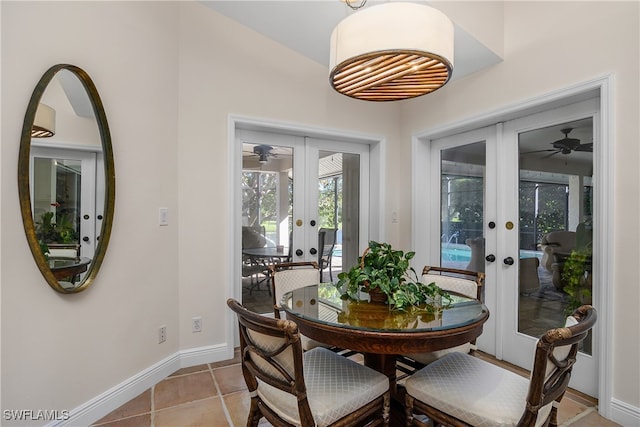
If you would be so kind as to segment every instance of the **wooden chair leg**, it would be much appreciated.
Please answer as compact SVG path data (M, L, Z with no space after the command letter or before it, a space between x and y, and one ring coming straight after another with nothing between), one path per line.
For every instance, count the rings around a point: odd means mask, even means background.
M249 413L247 421L247 427L257 427L262 416L259 409L258 400L257 396L251 398L251 404Z
M390 406L391 404L390 393L387 392L384 396L384 400L383 413L382 415L383 419L383 426L387 427L389 426L390 414Z

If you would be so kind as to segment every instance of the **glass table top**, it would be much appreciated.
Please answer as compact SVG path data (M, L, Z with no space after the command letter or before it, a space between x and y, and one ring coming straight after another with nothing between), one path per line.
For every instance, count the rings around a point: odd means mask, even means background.
M391 310L387 304L377 302L342 300L340 291L331 283L323 283L318 285L307 286L284 294L281 302L283 310L298 317L319 323L345 328L358 329L366 331L388 332L424 332L453 329L471 324L485 318L488 314L487 308L478 300L451 293L452 302L439 311L435 311L429 308L414 308L405 312Z

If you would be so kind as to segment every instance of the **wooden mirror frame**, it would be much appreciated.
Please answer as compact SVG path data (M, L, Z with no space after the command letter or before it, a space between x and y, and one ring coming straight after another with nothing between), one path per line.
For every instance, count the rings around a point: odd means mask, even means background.
M20 142L18 165L18 188L20 205L24 229L29 246L38 267L49 285L58 292L67 294L83 291L92 284L99 270L106 252L110 237L114 214L115 194L115 180L114 163L111 139L107 120L101 99L93 82L87 73L77 66L66 64L57 64L48 69L41 78L34 89L25 114ZM104 162L105 186L103 219L95 251L86 273L80 284L72 288L63 287L50 269L48 261L40 246L36 233L32 209L30 191L30 167L31 133L35 118L36 110L45 91L57 73L62 70L67 70L76 76L82 84L91 103L96 120L102 146Z

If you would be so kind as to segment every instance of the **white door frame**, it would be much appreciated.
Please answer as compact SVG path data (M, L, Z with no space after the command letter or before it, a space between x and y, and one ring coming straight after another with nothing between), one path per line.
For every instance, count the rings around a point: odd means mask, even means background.
M227 148L229 169L228 180L228 210L229 226L227 230L228 252L227 270L231 276L226 279L227 287L226 295L241 301L241 289L237 285L241 280L241 263L237 256L241 243L240 213L242 204L239 178L242 171L242 144L237 142L236 133L240 129L290 135L294 137L311 137L324 140L332 140L369 145L369 170L377 173L369 173L369 189L368 202L369 225L368 234L370 239L379 240L385 238L385 221L383 221L385 193L384 188L385 176L383 160L386 152L386 139L381 136L334 129L314 127L237 115L229 115ZM232 357L234 347L238 346L237 322L232 311L227 309L226 324L226 352Z
M77 239L80 246L80 255L89 258L93 258L97 245L97 241L101 228L101 221L96 218L102 211L104 203L104 178L103 167L100 162L102 153L100 148L93 146L53 143L48 145L40 142L33 141L30 156L30 182L34 183L34 158L38 157L55 159L56 158L63 158L81 161L82 178L81 183L81 210L78 214L80 218L88 216L89 220L80 220L80 234ZM34 206L34 185L32 184L30 188L31 205ZM88 241L82 241L84 237L88 237Z
M611 74L520 102L513 104L472 117L415 133L412 138L412 245L414 249L420 247L420 240L427 240L433 237L428 230L432 220L430 211L425 209L420 183L425 181L424 163L431 164L429 145L432 140L438 138L503 122L594 97L600 95L600 131L601 143L594 147L594 176L598 177L599 196L595 198L594 217L599 219L600 225L594 228L594 243L600 247L601 257L601 267L593 281L602 285L599 289L594 289L594 300L598 301L599 311L598 321L595 326L599 339L594 350L598 355L598 387L599 413L606 418L612 418L612 398L613 323L612 318L613 310L610 283L615 283L613 264L615 257L615 236L613 232L614 207L613 200L614 189L613 116L613 94L614 80ZM440 254L431 254L428 247L425 253L420 253L421 257L431 261ZM498 313L494 313L497 325L501 324Z

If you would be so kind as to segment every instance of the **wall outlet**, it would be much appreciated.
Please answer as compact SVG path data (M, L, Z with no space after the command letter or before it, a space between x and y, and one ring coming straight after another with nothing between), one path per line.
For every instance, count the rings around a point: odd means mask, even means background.
M202 318L200 317L195 317L193 318L192 319L192 333L201 332L202 330Z
M158 330L158 343L162 343L166 341L167 335L166 326L164 325L162 326L160 326Z

